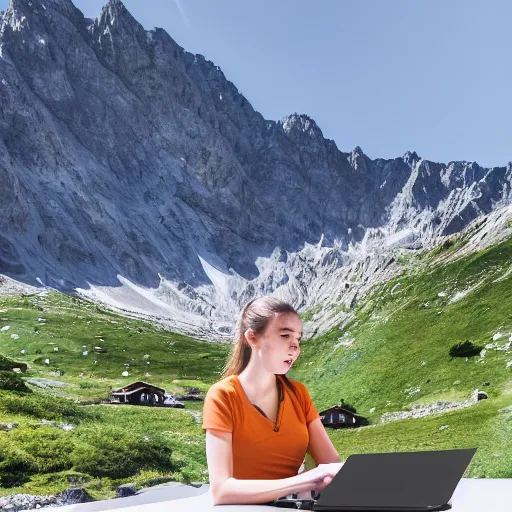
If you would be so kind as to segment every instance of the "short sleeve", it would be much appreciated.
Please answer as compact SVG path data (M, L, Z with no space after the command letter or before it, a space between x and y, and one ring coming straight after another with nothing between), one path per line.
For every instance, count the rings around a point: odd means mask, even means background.
M233 432L233 415L228 394L222 389L214 385L208 391L205 397L203 408L203 415L202 426L203 430L212 429L228 432Z
M313 402L311 397L305 385L301 383L300 387L303 397L305 417L306 417L306 426L316 419L321 417L316 407Z

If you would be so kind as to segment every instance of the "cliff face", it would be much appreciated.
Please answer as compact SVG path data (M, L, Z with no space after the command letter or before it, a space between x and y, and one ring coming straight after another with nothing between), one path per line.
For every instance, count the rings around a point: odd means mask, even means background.
M324 138L314 120L296 113L278 122L265 120L211 61L183 50L162 28L146 32L118 0L110 0L96 20L85 19L69 0L12 0L0 21L0 272L32 285L37 280L65 291L91 286L119 286L118 274L142 287L160 287L159 297L173 303L179 309L212 316L219 290L234 304L225 310L228 316L252 293L270 292L291 281L289 256L303 249L305 243L336 246L340 258L330 257L329 264L342 265L344 252L368 235L368 229L382 227L388 235L397 234L415 247L432 243L437 237L459 231L478 216L511 201L512 165L488 170L469 162L433 163L409 153L393 160L370 160L358 147L349 153L340 152L333 141ZM208 291L214 273L219 271L245 285L217 285ZM263 277L259 257L269 258L268 275ZM258 286L246 282L257 278Z

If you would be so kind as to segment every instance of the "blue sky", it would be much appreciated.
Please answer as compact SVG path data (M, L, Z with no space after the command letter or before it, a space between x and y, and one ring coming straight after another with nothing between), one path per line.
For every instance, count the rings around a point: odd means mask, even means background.
M422 158L440 162L459 160L476 161L485 167L506 165L512 158L512 38L510 34L512 3L508 0L242 0L125 0L124 5L146 29L162 26L185 50L201 54L221 67L226 76L265 118L277 120L293 112L306 113L316 121L326 137L334 139L340 151L349 151L358 145L372 158L394 158L414 149ZM88 17L95 18L107 0L75 0L75 5ZM0 8L7 7L7 0L0 0Z

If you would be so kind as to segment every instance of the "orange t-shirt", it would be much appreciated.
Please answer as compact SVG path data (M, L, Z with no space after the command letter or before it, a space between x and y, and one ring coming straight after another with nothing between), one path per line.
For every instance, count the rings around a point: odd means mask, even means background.
M202 429L213 429L232 433L233 477L239 479L277 479L290 477L296 475L305 457L309 443L308 424L320 416L304 384L294 380L288 379L295 387L298 397L285 385L281 376L275 375L282 381L283 399L280 404L277 422L279 430L275 432L275 423L260 412L256 408L249 400L239 380L237 375L231 375L212 385L205 396Z

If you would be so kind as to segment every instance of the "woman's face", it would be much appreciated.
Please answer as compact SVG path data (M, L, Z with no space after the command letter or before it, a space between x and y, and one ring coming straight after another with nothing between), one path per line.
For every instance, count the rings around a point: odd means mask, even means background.
M253 356L258 357L269 372L275 374L286 374L300 354L300 341L302 334L302 321L295 313L276 313L270 320L264 332L259 335L255 335L251 341L253 348ZM256 341L254 344L254 337Z

